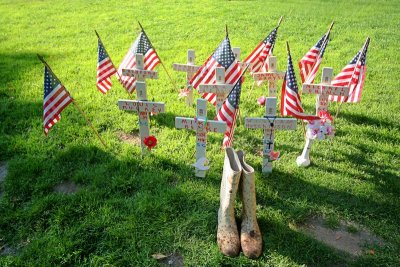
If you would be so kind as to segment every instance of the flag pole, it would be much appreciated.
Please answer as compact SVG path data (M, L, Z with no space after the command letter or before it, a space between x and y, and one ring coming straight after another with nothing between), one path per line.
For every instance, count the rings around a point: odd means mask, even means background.
M109 53L107 51L97 31L95 30L94 30L98 39L101 43L103 46L103 48L108 55L110 60L114 67L115 67L115 65L112 60ZM119 74L117 69L116 75L117 74L119 81L122 81L122 77ZM132 96L127 90L125 90L128 94L129 98L133 97Z
M106 149L108 148L103 140L93 126L90 120L89 119L80 107L79 107L74 98L71 97L73 103L76 109L78 109L78 110L86 120L87 123L96 135L102 144ZM58 79L58 78L54 73L50 67L47 63L43 58L43 57L38 54L37 55L38 59L47 67L52 74L53 75ZM70 93L66 89L64 86L64 90L70 95Z
M226 35L228 38L228 27L226 23Z
M366 48L369 44L370 40L370 36L369 38L368 36L363 46L362 51L360 54L360 55L356 63L356 68L354 70L352 75L354 75L355 72L358 64L359 64L359 62ZM334 118L335 121L336 119L337 118L340 111L341 107L343 103L343 101L341 101L338 107L336 114ZM353 93L354 91L354 89L348 97L349 99Z
M162 62L160 57L159 57L157 52L155 48L152 44L145 31L140 22L138 20L138 23L143 33L144 33L148 40L151 46L153 47L154 51L159 59L161 64L170 80L170 81L172 84L174 88L174 89L178 91L177 88L176 84L171 77L166 68L163 62Z
M279 28L283 19L283 16L281 16L278 22L278 24L276 28Z

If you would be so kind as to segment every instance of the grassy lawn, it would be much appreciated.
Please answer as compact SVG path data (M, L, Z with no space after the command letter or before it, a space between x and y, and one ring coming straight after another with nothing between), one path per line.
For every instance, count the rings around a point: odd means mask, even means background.
M4 1L0 3L0 161L8 161L8 176L0 185L0 249L11 248L14 252L0 255L0 266L88 265L93 266L153 266L159 264L150 255L157 253L182 255L185 265L190 266L400 266L400 92L400 57L398 45L400 38L400 2L356 1L301 1L275 2L221 1L179 2L128 1L124 3L99 1ZM174 128L174 116L195 116L195 108L187 107L169 81L165 71L159 65L159 80L148 80L148 98L166 102L166 113L151 117L151 131L160 142L151 154L141 158L140 147L119 140L120 133L138 134L138 118L136 114L120 111L115 103L128 95L114 77L114 87L105 97L95 87L97 50L96 28L114 62L119 64L139 31L137 20L141 22L173 78L180 85L185 85L185 74L172 72L172 63L185 63L187 49L195 49L198 64L202 63L223 39L227 23L232 45L241 48L243 59L274 28L281 14L286 16L279 30L274 54L278 57L278 69L286 70L286 52L285 41L289 41L293 60L297 62L327 29L332 20L337 21L321 67L333 67L336 75L361 47L366 37L371 37L367 62L368 69L362 100L360 104L344 104L336 123L337 133L333 141L314 142L311 153L313 164L307 169L297 168L295 161L304 146L303 133L299 121L297 131L281 131L276 134L276 150L281 151L281 159L274 163L273 175L261 175L262 131L248 130L240 122L236 130L234 147L246 151L249 163L256 168L257 211L264 242L263 255L255 262L244 257L226 258L218 250L216 237L220 182L224 155L220 148L223 136L219 134L209 134L207 152L212 165L205 179L195 178L190 164L194 163L195 133ZM367 247L375 253L365 253L359 257L350 257L323 244L299 231L298 226L314 216L324 217L333 228L339 221L352 221L367 228L386 242L383 246ZM72 104L63 112L61 121L44 137L42 125L43 83L43 67L35 53L43 55L56 74L90 118L111 149L105 150ZM266 92L266 87L260 87L251 92L252 79L247 77L242 93L241 104L242 117L262 116L265 111L256 104L257 98ZM74 182L80 189L74 194L59 194L53 188L63 182ZM315 95L303 95L303 107L311 114L315 109ZM214 108L208 105L209 119L213 118ZM330 104L333 114L338 105Z

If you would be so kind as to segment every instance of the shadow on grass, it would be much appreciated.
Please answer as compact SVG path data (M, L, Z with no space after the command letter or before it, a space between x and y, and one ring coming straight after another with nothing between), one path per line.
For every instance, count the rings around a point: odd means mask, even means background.
M400 129L400 124L396 124L391 122L392 121L384 120L379 120L365 115L353 113L342 112L341 114L340 112L340 116L349 122L359 125L368 125L377 127L381 127L393 129L399 131Z

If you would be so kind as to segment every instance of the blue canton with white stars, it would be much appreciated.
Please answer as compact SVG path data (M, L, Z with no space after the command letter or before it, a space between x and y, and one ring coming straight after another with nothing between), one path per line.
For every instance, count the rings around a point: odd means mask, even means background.
M108 55L103 46L102 42L99 39L98 41L98 56L99 62L103 61L104 59L108 57Z
M320 40L316 43L315 47L317 48L321 48L323 42L325 38L325 33Z
M362 55L361 56L360 63L361 61L361 66L365 66L366 62L366 55L368 48L368 46L367 46L364 51ZM361 51L359 51L356 55L350 62L349 64L355 64L357 63L359 56L360 58Z
M220 45L215 51L213 55L213 58L221 65L226 69L235 61L235 57L233 52L231 48L230 41L228 37L226 37Z
M53 73L49 70L47 66L45 66L45 70L44 89L44 100L47 96L47 95L51 93L57 86L61 84L61 83Z
M263 41L266 45L268 42L271 43L272 45L274 44L277 37L277 28L275 28Z
M137 38L135 42L136 46L135 45L132 49L134 54L140 54L145 55L149 49L153 48L152 47L149 40L142 30Z
M240 106L239 105L240 100L242 79L240 78L231 91L227 98L230 104L236 109Z
M298 88L295 74L292 62L291 56L289 53L288 58L288 69L286 75L286 86L290 88L293 91L297 93L298 93Z

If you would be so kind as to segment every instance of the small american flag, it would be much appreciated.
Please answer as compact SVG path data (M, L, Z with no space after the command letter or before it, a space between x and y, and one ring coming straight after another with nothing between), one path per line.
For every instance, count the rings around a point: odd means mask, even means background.
M160 59L157 54L155 50L152 46L146 34L142 30L139 35L130 48L124 58L118 69L119 78L118 78L122 85L127 90L129 94L132 94L136 88L136 81L135 77L122 76L122 69L126 68L127 69L131 69L135 67L136 63L135 54L143 54L144 60L144 70L152 70L160 63Z
M43 120L44 132L46 136L50 129L55 123L59 121L61 117L61 113L73 100L69 93L50 69L45 65L44 80L44 87Z
M321 62L324 53L326 48L329 41L329 37L325 33L320 40L307 52L299 62L300 73L301 75L301 79L303 83L313 83Z
M97 83L96 83L98 90L104 94L106 94L108 90L110 90L112 85L111 76L117 72L115 71L117 71L103 45L100 39L98 39L98 55L97 76Z
M350 62L332 81L332 85L337 86L349 86L349 96L336 96L330 95L329 98L330 101L345 102L358 103L361 99L361 95L364 84L365 76L367 67L366 66L366 58L370 39L368 37L363 47Z
M252 72L266 72L268 71L267 66L267 58L272 54L275 43L277 37L277 33L278 27L276 27L276 28L272 30L270 34L261 42L244 61L245 62L249 64L252 64Z
M239 79L236 83L224 102L216 117L217 120L226 122L227 125L227 129L224 136L223 143L223 148L229 147L232 145L235 126L236 124L236 119L239 108L242 80L244 79Z
M291 56L288 50L288 61L287 70L282 87L281 111L281 115L285 116L289 115L299 119L308 120L315 120L320 118L317 116L309 115L304 113L302 108L300 96L299 96L297 83L293 66Z
M215 69L218 67L225 67L225 84L235 84L238 80L241 75L241 69L239 64L235 58L234 54L231 48L230 41L228 35L219 46L190 80L190 84L197 89L200 84L215 84L216 80ZM214 105L216 105L216 94L212 93L204 93L202 97L210 102Z

